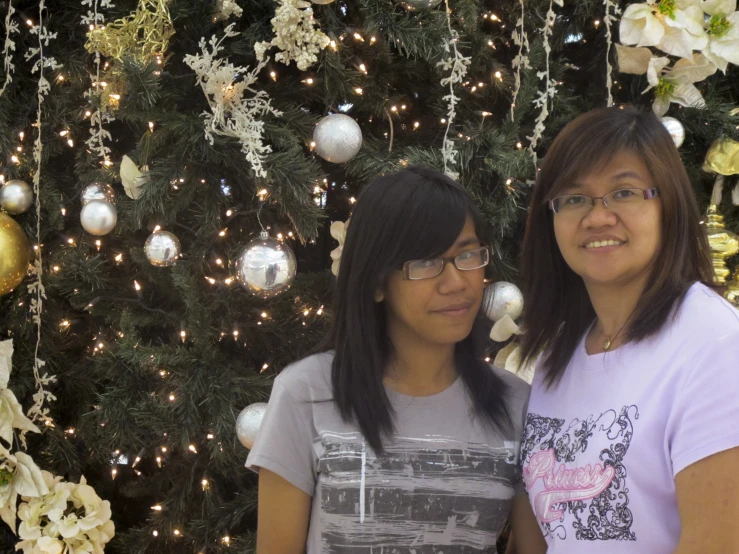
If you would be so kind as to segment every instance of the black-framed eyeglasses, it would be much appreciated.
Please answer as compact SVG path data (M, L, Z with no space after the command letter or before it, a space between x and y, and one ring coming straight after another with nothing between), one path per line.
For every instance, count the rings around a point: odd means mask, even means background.
M619 213L640 207L645 201L658 197L659 193L657 188L644 189L634 188L627 188L614 191L602 197L592 197L580 194L562 195L549 201L550 207L555 214L572 215L584 215L594 208L596 200L602 200L604 205L615 213Z
M488 247L485 246L463 252L453 257L422 260L415 260L409 261L404 264L402 269L406 280L422 280L436 277L442 273L447 263L452 263L459 271L469 271L479 269L487 266L490 262L490 252Z

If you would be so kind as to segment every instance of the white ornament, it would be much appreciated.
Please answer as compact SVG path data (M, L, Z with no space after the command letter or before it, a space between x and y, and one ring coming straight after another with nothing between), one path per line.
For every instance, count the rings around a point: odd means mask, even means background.
M19 180L10 180L0 188L0 207L9 213L15 215L24 213L29 209L33 202L33 192L31 188L26 182Z
M115 203L115 192L112 187L108 184L100 182L94 182L86 187L83 191L81 197L81 201L83 206L92 201L97 200L107 202L112 204Z
M85 205L82 209L80 216L81 223L84 229L89 233L96 236L102 236L107 234L113 230L117 222L117 212L114 205L100 200L94 200Z
M507 282L501 281L493 284L487 287L484 294L482 306L482 310L489 319L496 322L508 315L513 321L520 316L523 310L523 296L520 290L514 284Z
M679 148L683 144L685 137L685 129L681 122L675 118L666 116L659 119L670 134L677 148Z
M179 240L173 233L160 230L151 234L147 239L144 246L145 255L152 265L160 267L169 267L175 264L181 252L181 245Z
M203 114L205 135L210 144L214 145L214 134L237 139L241 145L241 149L257 177L266 177L267 173L264 167L265 155L272 151L270 146L264 144L264 120L268 114L278 117L283 114L273 107L266 91L254 89L259 73L266 65L265 61L260 62L256 69L251 70L247 67L235 66L226 60L218 59L217 55L223 50L222 42L227 38L237 36L233 23L224 29L225 35L220 40L213 36L209 42L210 51L204 38L199 42L203 54L185 56L184 62L197 74L197 83L201 86L212 112ZM233 82L237 76L241 76L239 82Z
M258 402L250 405L242 410L237 418L236 425L236 433L239 440L246 448L250 449L252 448L266 411L267 403Z
M295 255L287 244L271 238L267 232L263 231L258 238L250 242L239 255L235 264L236 278L243 287L256 296L263 298L271 298L287 290L291 286L296 274L297 264Z
M335 163L343 163L352 159L359 151L362 145L362 133L361 129L354 119L344 114L332 114L321 119L315 127L313 138L316 153L327 161Z

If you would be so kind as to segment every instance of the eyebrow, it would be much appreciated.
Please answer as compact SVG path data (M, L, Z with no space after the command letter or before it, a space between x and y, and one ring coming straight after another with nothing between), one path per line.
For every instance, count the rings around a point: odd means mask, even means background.
M457 248L462 248L473 245L474 244L481 244L480 238L476 237L470 237L455 244L454 246Z
M631 178L644 182L644 180L641 176L634 172L630 171L625 171L615 175L610 178L611 181L617 181L622 179ZM563 190L577 190L583 188L583 184L577 181L565 189Z

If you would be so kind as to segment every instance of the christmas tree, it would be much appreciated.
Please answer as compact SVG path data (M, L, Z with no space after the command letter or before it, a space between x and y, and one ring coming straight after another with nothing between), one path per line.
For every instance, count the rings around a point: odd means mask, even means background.
M267 400L273 375L320 344L331 315L332 222L346 220L361 187L377 175L417 163L435 167L455 176L475 195L490 224L495 280L513 282L530 187L549 143L564 124L584 111L611 103L651 106L673 118L665 124L686 138L679 148L704 208L714 201L728 228L739 233L739 189L734 190L739 119L735 112L739 75L731 49L739 50L739 25L730 2L697 11L675 45L644 33L643 21L674 16L675 4L664 0L650 7L589 0L571 2L464 0L341 0L310 3L302 0L64 0L2 0L5 42L0 97L0 198L8 214L0 214L0 339L14 339L12 388L43 433L28 435L28 451L40 467L76 483L84 475L100 497L110 501L117 535L105 546L109 553L251 551L256 527L256 477L243 468L247 452L236 436L236 417L244 407ZM13 552L19 539L3 526L1 552ZM266 256L272 261L262 273L249 270ZM501 345L490 343L491 359Z

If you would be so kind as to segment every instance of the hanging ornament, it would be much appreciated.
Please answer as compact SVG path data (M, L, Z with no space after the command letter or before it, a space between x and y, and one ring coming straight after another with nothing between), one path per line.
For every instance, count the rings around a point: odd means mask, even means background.
M243 409L237 418L236 425L236 433L239 440L246 448L251 449L253 445L260 427L267 407L266 403L259 402L251 405Z
M714 270L714 282L721 285L725 285L730 274L730 271L726 263L726 260L739 252L739 236L727 229L726 229L723 216L718 212L718 208L716 204L711 204L708 209L706 220L706 230L710 247Z
M235 261L236 277L241 285L253 294L261 298L270 298L282 293L290 287L295 277L297 266L295 255L287 244L270 237L266 231L262 231L258 239L252 240L244 249Z
M424 10L428 10L433 8L439 5L442 0L403 0L399 3L408 11Z
M725 137L715 140L707 152L703 167L704 171L726 176L739 174L739 142Z
M147 239L144 246L145 255L151 264L158 267L169 267L175 264L181 252L181 245L179 239L171 232L159 230L151 234Z
M111 185L100 182L94 182L86 187L82 193L81 198L82 205L84 206L92 201L100 201L107 202L111 204L115 204L115 192Z
M482 309L486 316L493 321L497 322L507 315L513 320L517 319L521 314L523 310L523 296L520 290L514 284L507 282L501 281L488 286L485 290L482 305Z
M0 207L9 213L15 215L25 213L29 208L33 202L33 192L30 186L25 182L21 180L10 180L0 188Z
M352 159L359 151L362 145L362 132L355 120L345 114L332 114L320 120L315 128L313 138L316 153L327 161L335 163L343 163Z
M20 284L27 273L31 257L31 249L29 241L21 226L13 219L4 213L0 213L0 261L0 296L7 294Z
M681 122L673 117L666 116L660 118L660 120L671 136L677 148L679 148L683 143L685 139L685 129Z
M94 200L87 203L82 209L80 216L81 223L83 227L88 233L98 236L106 235L114 229L117 222L117 212L114 204L99 200Z

